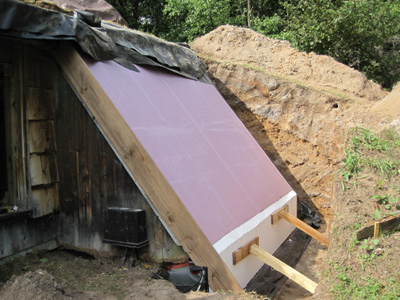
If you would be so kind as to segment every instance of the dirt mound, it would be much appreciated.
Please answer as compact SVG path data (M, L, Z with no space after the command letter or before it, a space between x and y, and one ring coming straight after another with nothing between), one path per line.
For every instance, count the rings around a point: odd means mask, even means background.
M40 299L44 300L63 299L68 299L63 297L64 291L61 286L57 284L54 277L46 271L40 269L33 272L28 272L21 276L11 278L3 287L0 291L0 299L8 300L21 299Z
M372 112L376 112L394 117L400 118L400 83L398 83L394 88L390 94L389 94L384 98L373 106L371 110Z
M21 299L62 300L81 300L96 299L100 300L135 299L181 300L190 299L230 300L263 299L252 294L247 293L219 293L211 294L203 292L192 292L183 294L169 281L162 279L154 275L159 273L163 266L153 263L148 263L136 261L132 267L120 266L120 258L101 258L95 259L87 255L72 251L55 250L50 252L32 253L1 266L0 271L0 279L7 279L7 275L16 274L3 285L0 280L0 299L9 300Z
M267 73L278 77L283 76L289 79L304 81L307 86L315 86L324 89L330 89L343 92L354 97L366 97L372 100L378 100L383 98L386 94L380 86L368 80L363 74L336 61L332 57L310 53L300 52L291 47L290 43L286 41L275 40L258 33L250 29L236 27L229 25L225 25L220 27L190 44L190 47L202 56L208 57L229 63L229 61L239 64L248 64L256 68L263 68Z
M370 114L370 109L375 103L389 94L378 85L369 81L363 74L336 61L330 57L297 51L286 41L274 40L249 29L227 25L220 27L190 44L191 48L207 63L210 76L219 90L298 194L300 200L312 205L324 216L330 216L330 207L333 194L333 181L344 152L345 137L348 128L358 126L367 127L378 124L385 125L381 118Z

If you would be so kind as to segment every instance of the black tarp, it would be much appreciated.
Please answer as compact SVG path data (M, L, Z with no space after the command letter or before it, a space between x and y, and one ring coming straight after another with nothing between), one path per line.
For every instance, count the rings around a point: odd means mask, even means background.
M96 60L113 60L130 69L136 69L132 64L150 65L164 68L189 78L210 83L206 73L206 65L201 62L193 51L188 48L175 43L168 42L150 35L111 23L101 21L94 16L87 12L75 11L74 16L70 16L56 11L45 9L13 0L0 0L0 35L29 39L52 40L71 40L77 42L82 50Z

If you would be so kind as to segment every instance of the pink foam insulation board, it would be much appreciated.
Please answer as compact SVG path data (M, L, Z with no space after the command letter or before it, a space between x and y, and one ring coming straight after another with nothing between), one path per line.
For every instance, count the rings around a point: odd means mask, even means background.
M237 117L213 85L191 80L159 69L137 66L139 72L129 70L112 61L96 62L86 60L86 64L153 160L212 244L216 243L225 236L253 218L293 190L291 188L245 127Z

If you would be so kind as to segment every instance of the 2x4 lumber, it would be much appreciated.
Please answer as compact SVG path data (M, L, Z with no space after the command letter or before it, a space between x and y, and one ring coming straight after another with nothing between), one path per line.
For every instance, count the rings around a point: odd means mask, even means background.
M400 211L398 211L393 213L389 216L382 218L378 220L374 220L365 224L364 226L357 231L356 236L358 240L359 240L370 237L375 236L375 232L380 232L378 233L387 232L393 230L397 228L400 230ZM376 228L377 230L374 229Z
M250 248L250 253L254 255L259 259L265 263L286 276L310 292L314 293L318 284L316 283L288 265L276 258L272 255L257 245L253 244Z
M137 183L150 199L169 227L181 243L185 250L196 265L208 267L209 279L210 286L214 291L223 290L241 291L242 289L231 272L198 225L154 162L129 126L123 118L76 50L69 44L64 44L59 48L54 50L53 54L71 85L85 105L108 140L110 142L130 174L134 174Z
M233 261L233 265L235 265L241 261L245 258L250 255L250 248L253 244L258 245L259 245L259 237L257 237L255 238L245 245L234 251L232 255Z
M316 230L289 213L283 210L279 211L279 216L283 219L287 221L298 228L319 241L323 244L327 246L329 246L330 240L328 237L321 233Z

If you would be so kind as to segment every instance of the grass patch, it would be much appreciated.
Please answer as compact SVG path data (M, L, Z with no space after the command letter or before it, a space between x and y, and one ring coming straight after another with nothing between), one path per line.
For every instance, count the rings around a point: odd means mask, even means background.
M338 269L336 282L333 286L332 291L335 295L334 299L352 299L356 300L363 299L369 299L392 300L399 299L400 295L397 293L400 289L400 282L394 277L389 278L387 283L382 283L377 279L369 276L365 277L360 277L350 269L346 268Z
M387 130L377 133L360 127L350 130L342 166L336 184L335 194L336 208L335 212L336 223L331 236L333 241L329 250L329 256L332 262L328 265L327 279L329 283L331 299L400 299L400 261L398 257L398 249L400 249L400 228L382 234L377 238L371 237L361 240L357 240L355 232L368 222L385 217L400 209L400 134L393 130Z
M400 146L400 136L395 130L386 130L382 132L380 136L364 128L357 127L351 130L347 148L345 151L344 166L342 169L342 176L348 181L358 175L362 169L368 168L381 174L382 178L389 179L393 176L399 174L400 170L399 158Z

